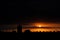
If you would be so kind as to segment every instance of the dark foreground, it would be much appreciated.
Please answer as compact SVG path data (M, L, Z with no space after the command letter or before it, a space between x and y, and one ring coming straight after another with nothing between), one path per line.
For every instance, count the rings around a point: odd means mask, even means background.
M0 32L0 40L42 40L40 39L44 40L42 39L47 40L45 39L49 40L56 39L56 40L60 39L60 32L38 32L40 33L36 32L34 33L30 32L26 32L21 34L14 32L7 32L9 33L5 32Z

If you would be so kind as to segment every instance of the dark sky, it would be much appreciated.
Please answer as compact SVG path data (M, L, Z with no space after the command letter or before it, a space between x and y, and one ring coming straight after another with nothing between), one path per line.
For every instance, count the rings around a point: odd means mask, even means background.
M26 22L24 21L28 22L39 21L46 21L49 22L47 21L54 22L60 22L60 16L57 12L59 11L55 11L59 9L56 8L56 0L52 1L44 0L23 0L21 1L8 1L8 13L7 17L3 17L2 21L3 19L4 22L2 23L13 23ZM59 8L59 7L58 6L58 8ZM6 16L6 15L5 14L5 16Z

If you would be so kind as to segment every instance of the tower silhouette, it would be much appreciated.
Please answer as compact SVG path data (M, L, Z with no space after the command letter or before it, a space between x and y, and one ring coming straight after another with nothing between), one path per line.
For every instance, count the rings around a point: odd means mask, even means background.
M20 33L22 33L22 26L19 24L17 28L17 32Z
M20 38L21 40L22 36L22 26L19 24L17 27L17 32L18 40Z

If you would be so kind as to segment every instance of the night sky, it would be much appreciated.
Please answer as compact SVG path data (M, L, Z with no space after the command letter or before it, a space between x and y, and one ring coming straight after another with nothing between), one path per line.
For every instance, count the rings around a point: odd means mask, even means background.
M47 22L60 22L60 14L59 16L58 11L55 10L59 10L55 7L57 7L56 4L56 0L52 1L44 0L29 0L15 1L10 1L12 0L8 1L8 14L6 15L7 14L3 15L3 13L0 18L1 19L0 23L3 24L11 24L22 23L26 22L24 23L29 22L43 21L44 23L44 21ZM58 6L58 8L59 8L59 7Z
M35 23L38 22L39 23L39 22L42 23L42 26L44 22L45 24L48 23L49 25L54 24L54 27L56 25L60 26L60 14L59 14L60 13L59 9L60 9L59 2L56 1L56 0L53 0L53 1L52 0L19 0L19 1L16 1L16 0L12 1L12 0L8 0L7 4L4 2L4 4L2 3L3 4L3 8L2 8L3 12L0 14L0 30L2 28L3 29L3 28L11 28L13 29L17 27L17 24L28 24L28 23L34 23L35 22ZM43 22L43 23L42 22ZM50 24L49 23L50 23ZM55 24L56 23L56 24Z

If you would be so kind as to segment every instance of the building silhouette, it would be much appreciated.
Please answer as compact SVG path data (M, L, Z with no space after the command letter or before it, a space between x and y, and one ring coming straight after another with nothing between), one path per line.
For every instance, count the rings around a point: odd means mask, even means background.
M20 33L22 33L22 26L19 24L17 28L17 32Z
M32 31L28 30L25 30L25 33L30 33Z
M17 27L17 35L18 37L16 38L21 39L22 37L22 25L19 24Z

